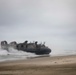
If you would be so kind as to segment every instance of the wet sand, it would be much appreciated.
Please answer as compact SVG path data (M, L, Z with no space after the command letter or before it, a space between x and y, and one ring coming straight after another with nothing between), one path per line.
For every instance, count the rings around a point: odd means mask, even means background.
M44 57L31 59L23 60L12 61L0 62L0 75L76 75L76 55L71 55L69 56L59 56L55 57L57 56L53 57Z

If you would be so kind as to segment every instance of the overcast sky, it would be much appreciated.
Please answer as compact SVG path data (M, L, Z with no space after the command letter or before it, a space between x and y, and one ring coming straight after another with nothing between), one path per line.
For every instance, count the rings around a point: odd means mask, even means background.
M16 40L17 42L21 42L22 40L22 42L26 40L30 41L34 41L36 40L40 42L44 42L45 41L48 46L53 49L63 49L67 50L71 49L76 50L76 0L0 0L0 41L5 40L10 41L8 42Z

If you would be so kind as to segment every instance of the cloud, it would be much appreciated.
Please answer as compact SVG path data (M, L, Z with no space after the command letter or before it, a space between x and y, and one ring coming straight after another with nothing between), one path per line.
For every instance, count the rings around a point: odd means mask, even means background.
M74 0L72 1L67 1L69 2L65 1L63 1L57 0L59 1L54 1L46 0L48 1L44 0L45 1L41 0L37 1L39 0L31 0L33 1L29 0L28 1L26 0L8 0L6 1L2 0L4 1L0 0L2 1L1 4L2 2L1 7L1 8L0 12L1 10L0 17L1 15L0 20L0 25L6 25L4 24L11 25L12 23L15 24L21 22L23 23L30 22L33 24L35 23L36 24L37 22L41 24L43 23L56 25L60 24L64 23L62 24L67 24L69 22L71 22L69 21L73 22L75 20L71 21L72 20L74 18L75 14L74 9L75 11L74 7L75 8L74 4L73 4L72 3L74 3ZM70 5L70 3L72 4L73 5Z

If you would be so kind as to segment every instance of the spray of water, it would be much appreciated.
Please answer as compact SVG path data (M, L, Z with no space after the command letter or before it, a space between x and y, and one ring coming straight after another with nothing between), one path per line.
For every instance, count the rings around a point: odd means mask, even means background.
M0 48L0 61L15 60L21 59L25 59L33 57L37 57L39 56L33 53L28 53L20 50L20 51L17 50L11 47L10 47L8 51L6 50L4 50Z

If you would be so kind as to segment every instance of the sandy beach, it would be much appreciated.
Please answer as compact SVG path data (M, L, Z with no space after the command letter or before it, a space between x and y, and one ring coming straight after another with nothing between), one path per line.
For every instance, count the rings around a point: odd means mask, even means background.
M48 57L34 58L25 60L21 60L13 61L0 62L0 75L76 75L76 55L70 55L68 56L60 56Z

